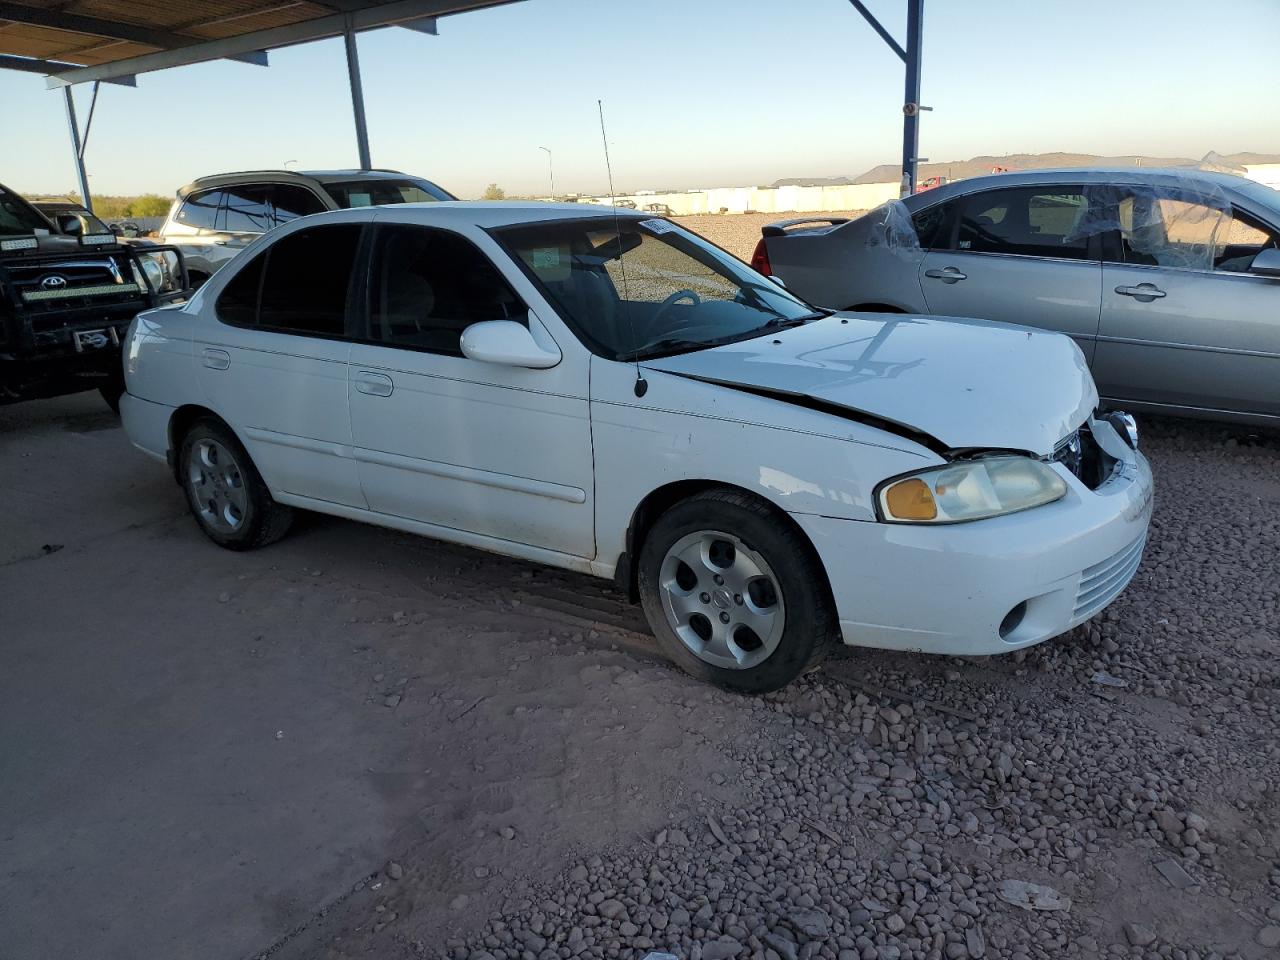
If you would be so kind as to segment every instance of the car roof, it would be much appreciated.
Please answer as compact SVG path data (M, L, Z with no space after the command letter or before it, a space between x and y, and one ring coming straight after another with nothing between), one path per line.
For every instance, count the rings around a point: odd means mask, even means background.
M1192 167L1115 167L1047 168L985 175L957 180L927 191L915 194L904 201L913 210L949 199L998 187L1041 186L1076 184L1149 184L1205 190L1222 190L1239 192L1254 182L1233 174Z
M381 222L421 222L435 225L468 224L486 228L502 227L559 220L597 220L612 222L615 215L620 219L641 220L652 218L636 210L569 203L556 203L533 201L440 201L436 202L396 204L354 208L313 215L305 219L310 223L328 218L351 221L353 214L364 213L369 220L376 214Z
M58 207L70 209L87 210L81 202L65 197L29 197L27 201L33 205L47 207Z
M281 169L265 169L261 170L239 171L209 175L198 178L180 188L177 192L179 197L185 197L198 190L245 183L272 182L290 182L322 185L326 183L365 180L421 179L399 171L387 169L361 170L357 169L304 171Z

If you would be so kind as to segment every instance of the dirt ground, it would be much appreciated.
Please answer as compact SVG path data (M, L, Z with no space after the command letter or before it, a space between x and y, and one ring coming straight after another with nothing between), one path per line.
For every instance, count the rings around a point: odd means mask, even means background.
M741 259L749 262L756 245L761 237L761 228L766 224L788 219L811 217L856 218L868 211L828 211L814 213L790 212L684 216L674 218L677 223L700 234Z
M784 692L757 700L729 695L689 680L659 659L638 615L599 581L349 522L309 516L279 545L242 555L217 549L199 534L165 468L133 451L95 394L0 409L0 716L0 957L195 958L532 960L631 959L659 949L685 960L892 960L906 958L1274 957L1280 930L1280 437L1171 420L1143 423L1159 491L1149 550L1131 588L1097 620L1024 654L984 661L847 650Z

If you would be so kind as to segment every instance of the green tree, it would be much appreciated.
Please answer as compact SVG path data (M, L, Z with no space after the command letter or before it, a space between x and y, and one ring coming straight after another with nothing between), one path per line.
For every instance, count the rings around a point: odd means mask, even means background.
M491 183L486 188L481 199L488 200L503 200L506 196L505 191L495 183Z
M149 194L133 199L128 206L128 216L143 218L148 217L160 217L167 214L170 206L170 200L158 195Z

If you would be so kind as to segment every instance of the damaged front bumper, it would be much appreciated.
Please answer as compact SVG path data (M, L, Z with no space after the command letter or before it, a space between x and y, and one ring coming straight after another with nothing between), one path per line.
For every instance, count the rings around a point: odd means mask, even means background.
M792 515L813 542L828 572L845 644L951 655L990 655L1019 649L1061 634L1098 613L1124 589L1140 565L1152 509L1153 485L1148 461L1124 440L1110 420L1093 420L1089 429L1112 463L1107 477L1093 489L1061 460L1053 465L1069 486L1062 500L1023 512L966 523L929 525L871 523L807 515Z

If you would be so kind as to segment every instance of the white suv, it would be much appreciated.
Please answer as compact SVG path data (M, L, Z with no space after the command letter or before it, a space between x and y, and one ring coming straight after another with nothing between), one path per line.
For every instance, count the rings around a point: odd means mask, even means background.
M434 183L391 170L348 170L297 172L285 170L265 170L205 176L181 188L159 233L160 242L179 247L183 252L192 286L197 288L256 237L281 224L305 215L336 209L458 199Z

